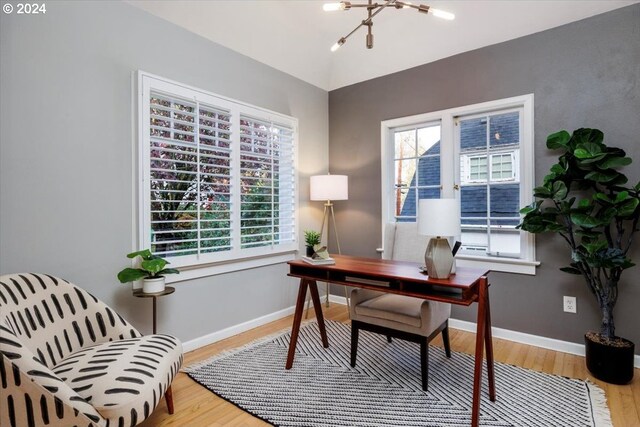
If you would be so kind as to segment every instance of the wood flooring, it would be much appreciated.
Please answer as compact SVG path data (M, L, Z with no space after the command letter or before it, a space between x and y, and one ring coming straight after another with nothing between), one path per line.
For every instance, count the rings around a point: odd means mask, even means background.
M636 369L633 382L625 386L610 385L594 379L588 372L582 357L494 338L494 355L496 361L515 365L543 372L581 379L588 378L600 386L606 393L614 427L640 427L640 369ZM220 398L195 382L183 373L179 373L172 385L175 411L174 415L168 414L164 398L155 411L141 426L148 427L181 426L190 427L221 426L264 426L269 425ZM222 351L241 346L259 338L291 327L292 315L268 324L185 354L184 366L206 359ZM455 351L474 354L475 334L450 328L451 349ZM347 310L344 305L332 304L330 308L323 310L326 319L345 322L349 321ZM439 337L431 344L442 346L441 341ZM312 311L308 317L313 318Z

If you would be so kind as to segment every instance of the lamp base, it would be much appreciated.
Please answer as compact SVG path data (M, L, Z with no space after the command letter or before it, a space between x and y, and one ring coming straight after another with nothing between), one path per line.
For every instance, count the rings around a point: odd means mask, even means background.
M445 279L449 278L452 268L454 260L450 246L447 238L438 237L430 239L425 254L425 264L429 277L439 279Z

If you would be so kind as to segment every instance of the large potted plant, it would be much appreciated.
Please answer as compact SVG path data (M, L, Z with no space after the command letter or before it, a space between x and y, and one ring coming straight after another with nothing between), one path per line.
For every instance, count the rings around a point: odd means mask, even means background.
M571 135L564 130L550 135L547 140L547 147L560 153L557 164L552 166L549 174L544 177L542 186L534 189L535 202L520 211L525 215L519 228L532 233L552 232L560 236L569 246L571 253L570 264L560 270L570 274L581 275L597 300L601 311L602 319L599 332L588 332L585 336L586 361L589 371L597 378L610 383L625 384L633 379L634 344L630 341L616 336L613 312L618 298L619 284L622 272L635 265L628 256L634 235L637 231L640 214L640 183L634 186L627 186L628 178L619 170L633 162L622 149L607 146L603 142L603 133L596 129L578 129Z
M143 293L156 293L164 291L165 287L165 279L164 275L169 274L179 274L178 269L168 268L164 268L169 262L158 256L152 254L148 249L127 254L127 258L132 259L141 257L140 268L125 268L118 273L117 277L121 283L134 282L143 279Z

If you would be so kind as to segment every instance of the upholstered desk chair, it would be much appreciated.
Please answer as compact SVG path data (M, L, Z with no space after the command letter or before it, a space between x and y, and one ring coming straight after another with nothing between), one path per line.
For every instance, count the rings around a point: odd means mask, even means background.
M428 387L428 343L441 332L447 357L451 357L448 329L448 321L451 310L450 304L362 289L354 289L351 293L351 298L349 307L352 324L351 351L351 366L355 367L357 353L359 329L386 335L390 344L393 337L419 343L422 381L422 388L426 391ZM426 237L418 235L416 223L397 223L385 225L384 237L383 258L424 263L424 255L428 241Z
M183 359L181 343L175 338L167 335L142 335L113 310L82 289L59 278L41 274L15 274L0 276L0 426L74 426L127 427L136 425L148 417L165 394L170 414L174 411L169 385L181 366Z

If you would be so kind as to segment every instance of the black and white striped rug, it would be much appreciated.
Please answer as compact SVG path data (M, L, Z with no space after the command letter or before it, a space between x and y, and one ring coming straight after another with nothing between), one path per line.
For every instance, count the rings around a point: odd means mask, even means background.
M321 344L317 325L310 322L301 328L294 365L290 371L284 369L289 341L289 332L266 338L220 355L185 369L190 377L216 394L257 417L277 426L470 426L473 374L473 356L456 352L448 360L441 348L430 346L429 392L422 392L420 380L419 345L395 339L390 345L383 336L360 331L357 367L350 368L350 325L327 321L330 348L324 349ZM489 402L484 374L480 425L485 426L601 427L612 426L603 391L592 383L538 372L509 365L497 363L495 367L497 402Z

